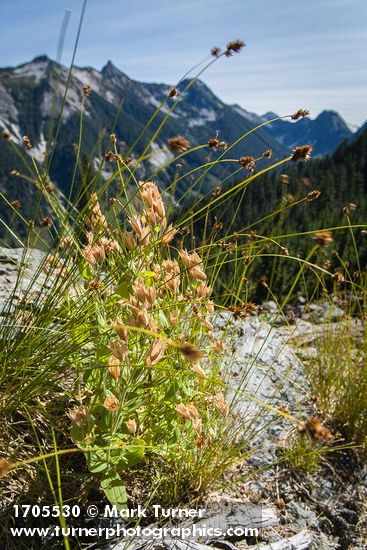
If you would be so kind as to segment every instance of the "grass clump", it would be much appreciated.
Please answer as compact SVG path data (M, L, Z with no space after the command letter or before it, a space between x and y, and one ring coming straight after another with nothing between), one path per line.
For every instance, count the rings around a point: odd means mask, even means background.
M307 364L307 373L312 384L317 401L317 406L324 418L333 424L345 440L359 446L365 454L367 441L367 378L366 341L364 327L360 331L353 320L347 320L341 323L326 324L323 328L323 332L316 345L317 353L315 358Z

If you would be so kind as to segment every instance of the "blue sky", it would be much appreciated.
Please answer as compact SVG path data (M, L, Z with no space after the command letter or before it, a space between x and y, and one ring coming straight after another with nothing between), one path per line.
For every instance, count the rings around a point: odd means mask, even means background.
M181 0L89 0L75 63L81 66L89 65L100 69L109 58L120 69L135 80L174 83L190 68L204 57L213 45L223 46L231 39L242 38L248 46L237 56L222 59L208 70L202 78L220 98L229 103L237 103L246 109L260 114L270 110L284 115L302 107L308 108L314 117L323 109L338 110L348 123L361 125L367 118L367 0ZM62 63L69 64L83 0L3 0L0 4L0 66L16 65L44 53L55 59L60 26L66 9L71 9L70 21L65 40Z

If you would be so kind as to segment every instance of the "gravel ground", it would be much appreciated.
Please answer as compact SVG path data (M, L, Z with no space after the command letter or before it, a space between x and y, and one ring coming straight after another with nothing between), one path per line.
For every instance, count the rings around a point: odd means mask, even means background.
M256 427L260 430L254 441L254 454L228 476L233 485L230 495L235 498L267 507L272 506L277 509L279 523L262 531L262 541L273 544L308 529L313 540L305 547L323 549L367 549L367 467L360 463L351 450L330 454L321 462L319 471L307 474L290 468L286 462L279 460L292 432L295 423L285 419L279 421L279 415L268 410L263 414L264 406L249 399L241 399L237 405L244 417L257 417ZM297 318L291 326L278 327L274 312L237 321L228 313L219 315L216 323L218 336L222 333L232 350L232 356L225 361L232 377L232 386L241 381L239 385L243 391L274 407L282 407L298 420L317 414L314 402L310 397L310 389L305 374L303 359L311 357L316 353L315 342L325 328L325 323L334 331L343 330L343 320L328 313L324 303L319 310L324 319L318 324ZM355 318L351 323L356 338L361 336L363 328L361 320ZM252 547L243 542L236 544L242 548ZM261 469L257 474L253 474L254 469ZM236 483L242 477L245 481Z

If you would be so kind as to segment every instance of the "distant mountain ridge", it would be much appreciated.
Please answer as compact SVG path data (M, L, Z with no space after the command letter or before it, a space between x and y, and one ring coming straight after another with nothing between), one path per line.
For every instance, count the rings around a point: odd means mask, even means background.
M346 139L351 139L354 133L340 115L336 111L323 110L315 119L305 118L300 120L295 123L288 120L282 120L276 121L266 126L267 131L280 143L289 150L301 144L310 144L313 148L313 156L320 156L333 153L340 144ZM263 115L257 115L246 111L237 105L233 106L255 124L260 124L280 116L273 112L268 112Z
M112 131L129 146L134 143L157 108L167 97L171 86L165 84L143 83L132 80L109 61L100 72L90 67L74 67L64 109L55 160L51 168L51 177L63 190L67 191L73 157L72 144L78 142L80 108L82 100L82 84L90 84L92 91L85 105L83 152L96 162L108 142L108 136ZM33 153L40 161L45 147L53 105L56 119L60 110L67 79L68 69L55 63L45 56L40 56L29 62L14 68L0 68L0 127L8 129L19 144L24 133L30 137L34 145ZM198 81L184 94L168 100L143 138L137 143L133 152L137 155L141 153L174 102L178 102L159 135L155 137L151 151L165 150L152 156L148 163L151 169L157 168L173 158L172 153L166 149L167 139L178 134L184 135L194 145L205 143L219 131L220 139L231 143L253 128L252 123L214 95L203 82ZM271 148L276 159L283 157L290 152L264 129L252 135L231 152L239 157L243 155L259 156L267 149ZM193 152L186 160L188 167L199 166L208 152ZM214 170L207 178L206 187L215 185L221 172ZM100 144L99 150L95 147L104 129L106 136ZM122 102L122 108L114 126L115 118Z
M161 104L167 99L171 86L167 84L145 83L132 80L110 61L99 71L91 67L74 67L64 107L56 149L50 169L50 178L65 194L69 193L75 162L75 146L79 138L80 116L84 83L91 86L90 97L86 98L83 122L83 134L80 159L93 169L97 168L107 149L111 147L109 136L113 131L125 144L125 151L135 144L129 155L136 157L143 152L152 138L153 142L148 150L149 158L135 175L143 180L175 157L167 147L168 138L179 134L190 140L193 146L206 143L218 134L220 139L231 144L246 133L250 134L231 149L230 157L252 156L259 157L268 149L272 149L274 161L279 160L290 154L294 146L309 143L314 146L314 155L322 155L333 150L345 139L353 135L338 113L324 111L314 120L305 119L297 122L278 121L251 133L254 127L268 120L269 113L262 116L251 113L239 106L225 104L199 79L187 91L167 100L153 122L140 139L146 124ZM62 103L68 76L68 68L58 64L45 56L39 56L31 61L15 67L0 68L0 129L9 131L16 145L23 154L22 135L29 136L33 144L32 152L40 163L44 157L51 125L55 130ZM0 191L10 200L22 198L25 219L32 216L31 204L34 192L29 184L18 178L9 176L11 170L20 169L18 156L4 140L0 140ZM206 174L200 193L209 190L227 178L226 165L219 164ZM209 148L191 151L185 158L185 173L203 164L209 153ZM158 182L163 188L171 183L175 172L175 162L170 168L159 173ZM176 194L179 200L193 181L188 177L180 181ZM0 219L6 211L5 221L11 219L11 211L0 202ZM102 175L106 179L112 172L112 166L105 165ZM181 92L189 82L184 80L179 87ZM168 114L163 129L155 133ZM168 113L173 104L174 110Z
M299 144L300 139L313 146L314 154L319 156L331 153L346 139L349 139L353 133L345 122L337 112L324 110L314 120L307 118L300 120L295 124L285 120L273 122L267 127L272 136L286 147L293 147Z
M0 69L0 126L8 128L19 141L24 133L30 136L36 147L36 154L42 147L45 136L44 127L50 115L52 90L56 85L52 82L54 71L60 72L60 80L57 85L56 104L60 107L68 69L55 63L46 56L39 56L32 61L18 66ZM73 74L63 116L63 125L68 126L70 119L79 114L81 99L81 84L88 83L92 88L91 104L98 103L99 111L104 111L107 116L103 121L86 110L86 114L103 126L111 120L111 108L117 110L122 97L126 95L121 117L140 128L148 119L152 112L164 99L170 89L170 85L137 82L131 79L108 61L101 71L88 67L73 67ZM186 93L170 116L167 127L171 133L185 132L194 144L205 143L218 129L221 139L232 142L249 129L277 115L270 113L261 116L247 111L238 105L226 105L202 81L197 81ZM315 120L305 119L296 123L284 120L275 122L251 135L241 147L242 154L260 156L264 148L271 148L278 159L297 145L308 143L312 145L317 156L330 153L345 139L353 134L338 113L324 110ZM134 132L130 128L127 136L123 130L120 137L128 143ZM166 105L161 114L168 112Z

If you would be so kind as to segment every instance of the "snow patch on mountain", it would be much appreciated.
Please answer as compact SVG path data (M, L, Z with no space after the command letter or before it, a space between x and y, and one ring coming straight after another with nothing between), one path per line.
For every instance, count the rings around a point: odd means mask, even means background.
M105 84L103 81L103 75L95 69L89 67L83 68L73 67L72 76L79 82L72 82L71 88L74 88L74 92L77 87L77 83L80 82L80 88L77 93L81 96L83 85L89 85L92 91L105 99L110 103L114 104L118 104L120 100L110 89L107 89ZM88 117L91 116L90 113L86 113ZM79 106L80 109L80 103Z
M147 94L148 95L141 95L142 98L145 104L154 106L156 109L160 108L160 112L164 113L165 114L169 113L170 109L170 106L166 104L162 105L162 102L163 98L159 99L155 96ZM172 112L171 111L170 116L170 117L177 118L177 115Z
M10 122L6 120L0 119L0 129L3 130L8 130L10 133L13 140L14 141L18 143L22 143L22 134L20 129L18 125L15 123Z
M35 79L36 83L39 83L45 76L46 71L50 61L46 58L41 59L37 59L29 63L22 65L18 67L13 70L13 74L15 77L30 78Z
M82 85L87 84L92 87L92 91L94 91L100 95L104 95L105 91L103 87L102 80L102 76L97 70L90 68L81 68L73 67L72 74L74 77L80 81Z
M282 145L287 146L291 145L287 143L287 135L277 135L277 139ZM270 127L272 126L270 125L269 125Z
M58 82L54 88L54 90L47 90L45 91L42 99L41 110L43 117L47 117L54 107L57 116L62 104L62 99L65 92L65 87L62 82ZM71 84L68 90L66 100L63 111L62 118L64 120L68 119L74 112L80 112L82 97L82 88L79 89ZM56 92L56 109L53 103L55 99L54 95Z
M160 107L162 102L152 95L147 95L143 97L144 103L147 104L153 105L155 108L159 108ZM166 105L165 105L161 107L161 111L167 113L168 111L168 109Z
M191 127L198 126L202 126L209 122L214 122L216 119L216 114L214 110L210 109L203 108L198 110L198 114L188 122L188 126Z
M47 145L47 144L46 140L42 131L41 132L40 137L38 143L33 145L32 152L33 155L39 163L43 163L45 156Z
M268 121L274 119L274 118L278 118L279 115L271 111L270 111L260 116L264 121Z
M155 168L160 168L171 160L174 156L170 151L166 150L162 150L158 143L153 142L151 145L152 152L155 153L149 159L150 164Z
M237 113L238 114L243 117L250 122L256 125L257 125L265 121L266 120L262 117L254 113L247 111L235 103L232 107Z
M361 126L356 124L350 123L346 121L345 121L347 126L350 130L350 131L354 133L358 132L358 131L361 127Z
M107 101L113 104L116 103L116 99L114 94L113 94L111 90L107 90L105 94L105 99L106 97Z
M97 156L95 156L92 161L92 164L94 171L99 173L102 178L106 181L110 179L113 175L114 171L112 164L105 163L101 164L101 158Z

